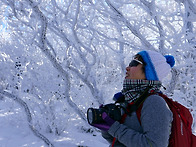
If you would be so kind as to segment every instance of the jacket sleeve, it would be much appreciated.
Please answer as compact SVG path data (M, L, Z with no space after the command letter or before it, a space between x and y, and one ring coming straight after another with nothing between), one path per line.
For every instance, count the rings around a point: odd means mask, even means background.
M129 128L125 125L118 122L115 122L110 128L108 132L111 136L116 137L119 142L126 146L137 147L167 147L168 145L171 128L171 124L173 116L172 113L164 100L164 99L157 95L152 95L147 98L143 104L143 106L141 112L141 126L143 131L139 132Z
M112 144L114 137L110 135L107 131L101 131L102 137L106 139L110 144Z

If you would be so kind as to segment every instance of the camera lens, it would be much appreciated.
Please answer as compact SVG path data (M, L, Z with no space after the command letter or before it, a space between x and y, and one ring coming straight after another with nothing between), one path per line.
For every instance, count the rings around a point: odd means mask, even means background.
M89 108L87 111L87 119L89 124L92 124L93 122L93 112L92 108Z
M90 108L87 110L87 118L88 122L90 125L95 124L99 124L104 123L104 121L102 117L103 112L107 113L111 118L117 121L120 121L121 117L121 109L116 105L112 103L110 104L108 104L103 106L98 109Z

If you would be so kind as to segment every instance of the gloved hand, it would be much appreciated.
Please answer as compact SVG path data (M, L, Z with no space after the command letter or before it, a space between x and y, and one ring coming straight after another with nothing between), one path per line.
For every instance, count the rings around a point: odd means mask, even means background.
M114 120L107 115L107 113L103 112L102 114L102 118L104 121L104 123L99 124L95 124L91 125L103 131L108 131L111 126L112 126L115 121L116 120Z
M120 92L116 93L113 97L113 99L114 101L120 103L118 102L123 102L125 99L124 94L123 96L122 92Z

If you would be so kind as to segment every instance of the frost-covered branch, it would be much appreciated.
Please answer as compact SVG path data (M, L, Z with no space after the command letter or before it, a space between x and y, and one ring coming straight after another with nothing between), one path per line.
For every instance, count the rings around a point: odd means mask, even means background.
M188 3L189 7L193 14L194 13L196 16L196 7L192 0L174 0L177 2L186 4L184 3Z
M168 87L167 88L166 93L171 94L173 94L177 83L179 79L179 74L180 74L179 70L174 67L171 72L172 72L172 76L171 81Z
M116 15L118 19L120 19L123 23L124 21L124 23L136 37L138 37L143 45L147 48L154 50L154 47L147 41L145 37L143 37L143 36L137 28L133 27L130 23L123 15L118 9L117 11L117 7L116 9L109 0L105 0L108 5L117 15Z
M40 35L40 42L37 42L37 44L44 53L46 55L53 65L66 80L66 85L67 87L65 91L67 98L66 96L67 101L72 107L80 116L83 120L86 120L86 118L84 114L78 107L71 99L70 94L69 96L70 86L70 82L69 77L70 79L68 72L65 70L63 68L57 61L56 59L51 53L49 49L48 50L46 46L47 42L46 35L47 27L47 23L48 23L46 18L43 13L39 10L38 6L35 5L33 1L29 0L27 0L41 21L42 23L40 30L41 34Z
M191 1L193 0L187 0L187 1L189 4L190 9L196 16L196 5Z
M32 122L32 118L30 110L27 104L20 98L16 96L9 92L2 90L0 90L0 94L6 97L10 98L15 101L23 107L27 116L27 120L29 124L30 129L32 130L34 134L45 142L48 146L53 147L55 146L43 135L33 126Z
M195 1L187 0L170 0L166 1L144 0L100 0L93 1L91 0L46 1L28 0L0 0L0 16L6 23L6 27L11 37L2 40L9 40L9 44L1 40L0 45L1 49L0 56L6 56L12 59L12 64L3 58L0 63L0 75L8 75L9 80L6 79L7 89L15 93L23 93L31 95L29 103L31 107L40 102L38 110L41 110L40 114L36 113L36 117L40 126L44 123L43 127L48 126L53 130L55 126L61 133L65 128L65 123L71 116L69 115L74 113L74 119L79 119L86 120L85 113L88 107L95 107L104 102L111 102L113 94L121 90L125 72L125 64L129 63L133 55L141 50L155 50L159 51L163 54L170 54L174 56L176 60L176 64L172 72L172 80L167 79L166 83L169 83L167 89L167 93L178 93L182 92L183 98L189 103L194 105L195 85L196 62L195 44ZM18 57L20 57L21 68L17 70L12 66L18 61ZM47 112L46 121L39 119L39 115L43 112ZM12 67L5 73L5 67ZM20 88L14 89L15 82ZM0 37L5 37L3 33ZM74 112L70 108L73 108Z
M156 25L159 31L160 40L159 41L159 50L162 54L166 54L167 53L164 47L165 43L164 34L163 26L161 25L160 20L159 20L157 15L156 13L155 4L155 0L154 0L150 2L149 2L145 0L140 0L142 4L143 3L147 8L148 12L152 18L153 18Z

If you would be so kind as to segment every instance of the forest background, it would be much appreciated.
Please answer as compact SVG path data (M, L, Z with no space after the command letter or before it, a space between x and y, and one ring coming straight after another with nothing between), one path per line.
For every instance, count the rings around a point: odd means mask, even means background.
M59 147L64 146L108 146L107 142L101 138L99 130L88 125L86 118L86 112L89 107L97 107L101 104L111 103L113 95L122 90L122 83L125 76L125 69L134 54L142 50L153 50L162 53L163 55L170 54L174 56L176 60L175 66L163 84L167 89L162 91L168 96L188 107L195 118L196 114L196 6L196 0L0 0L0 66L0 125L2 129L0 136L0 146L6 147L27 146L55 146ZM196 131L195 119L192 128Z

